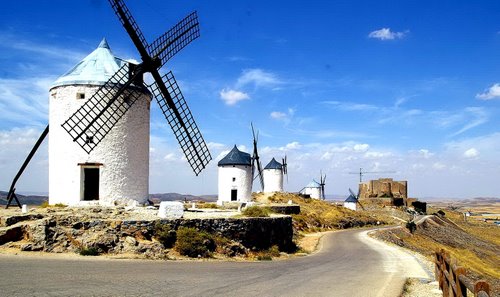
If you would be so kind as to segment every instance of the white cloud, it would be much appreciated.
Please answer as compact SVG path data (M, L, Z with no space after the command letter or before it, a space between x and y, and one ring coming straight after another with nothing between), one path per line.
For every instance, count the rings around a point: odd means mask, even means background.
M474 148L469 148L471 149L466 150L463 155L464 157L472 159L477 157L479 156L479 152L478 150Z
M355 144L353 148L355 152L365 152L370 148L369 144Z
M274 111L270 113L270 117L277 120L282 120L287 118L287 114L286 114L282 112Z
M224 89L220 91L220 96L223 101L228 105L234 105L239 102L243 100L247 100L251 97L246 93L243 92L230 89L226 90L227 89Z
M488 100L498 98L500 98L500 83L496 83L482 93L477 94L476 97L477 99Z
M418 152L420 156L424 158L425 159L427 159L433 156L434 154L429 151L430 150L424 149L420 149Z
M278 77L278 76L273 73L259 69L248 69L243 71L242 75L238 78L236 86L238 87L242 87L253 84L256 87L272 87L283 83Z
M369 38L373 38L381 40L389 40L400 39L404 37L405 36L407 32L394 32L389 28L384 28L370 32L368 36Z

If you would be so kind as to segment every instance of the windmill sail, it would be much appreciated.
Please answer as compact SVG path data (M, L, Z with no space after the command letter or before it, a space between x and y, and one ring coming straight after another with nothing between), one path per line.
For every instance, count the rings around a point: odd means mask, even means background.
M88 153L94 149L108 133L116 123L128 110L142 94L141 92L133 91L129 88L138 75L129 76L129 64L124 64L108 81L97 90L92 97L69 118L64 122L62 126L81 147Z
M200 36L198 18L196 12L193 12L178 23L172 28L157 39L146 48L150 55L155 58L159 58L161 62L159 67L163 66L167 61L191 42Z
M165 83L159 84L156 82L150 87L166 119L173 131L189 163L197 176L205 167L211 159L208 148L200 132L188 106L172 73L173 72L169 72L162 77ZM173 107L167 102L169 101L173 102ZM167 88L162 93L162 87Z
M109 0L110 4L135 45L141 56L143 62L138 65L123 66L96 92L92 98L88 101L63 124L64 128L72 137L87 153L91 152L142 94L129 87L145 88L142 80L143 74L149 72L153 77L155 82L149 86L174 133L188 161L197 176L212 158L208 148L198 128L172 73L170 72L162 78L158 71L169 59L193 40L199 36L199 27L196 12L189 15L150 45L146 41L143 35L128 9L122 0Z
M258 177L259 177L260 184L261 186L261 190L264 191L264 182L262 168L261 161L260 163L257 147L258 137L258 133L257 131L257 136L254 130L253 124L251 123L252 132L253 138L253 145L252 166L252 177L254 174L254 169L255 163L258 171L258 175L254 177L254 179Z

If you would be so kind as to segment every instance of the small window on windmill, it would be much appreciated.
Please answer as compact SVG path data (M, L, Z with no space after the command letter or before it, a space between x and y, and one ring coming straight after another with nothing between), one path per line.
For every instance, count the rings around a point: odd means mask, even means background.
M236 180L235 176L234 178L233 176L232 181L235 182Z
M81 92L79 92L76 94L76 98L79 99L85 99L85 93Z

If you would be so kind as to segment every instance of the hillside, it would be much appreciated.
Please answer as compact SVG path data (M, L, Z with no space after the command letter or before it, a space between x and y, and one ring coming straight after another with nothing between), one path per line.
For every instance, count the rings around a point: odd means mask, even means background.
M46 196L30 195L26 195L16 194L21 204L35 205L39 205L48 200L48 197ZM7 203L7 198L8 192L2 191L0 191L0 205L6 205ZM13 200L11 205L15 205L17 203Z
M183 200L192 201L198 201L213 202L217 200L217 195L204 195L196 196L187 194L171 193L160 193L158 194L150 194L149 196L150 200L156 203L163 201L185 201ZM48 200L48 196L32 195L26 195L16 194L21 204L35 205L39 205ZM6 205L8 192L0 191L0 205ZM15 204L15 200L13 203Z
M411 249L433 258L434 251L444 249L450 252L452 258L457 260L460 265L468 268L468 276L476 280L486 278L498 293L500 286L500 272L498 268L500 264L500 230L497 226L477 220L472 220L464 221L462 213L449 209L441 210L431 209L428 211L436 214L428 216L416 221L416 229L413 234L405 229L395 229L382 231L378 233L378 237L404 247Z

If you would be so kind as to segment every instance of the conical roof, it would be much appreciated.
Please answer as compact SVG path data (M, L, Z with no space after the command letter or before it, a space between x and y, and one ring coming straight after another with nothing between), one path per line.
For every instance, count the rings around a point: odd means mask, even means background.
M218 162L218 166L229 165L245 165L250 166L251 164L251 157L249 153L242 152L237 149L236 144L231 151L223 158Z
M98 47L69 71L57 79L52 86L53 87L69 85L102 85L109 80L116 71L127 62L114 56L105 38L103 38Z
M282 168L282 164L276 161L274 157L265 167L264 169L277 169L281 170Z
M321 188L321 186L318 182L313 179L310 183L306 185L306 188Z
M354 195L350 194L345 201L346 202L352 202L356 203L357 201L357 199Z

